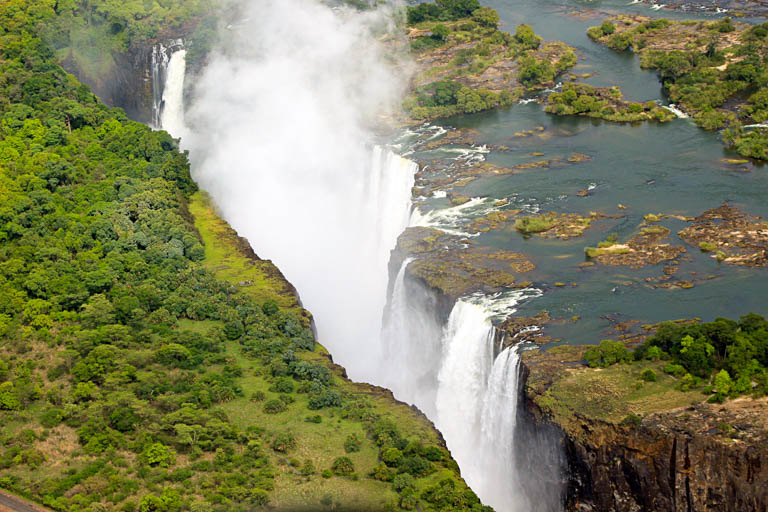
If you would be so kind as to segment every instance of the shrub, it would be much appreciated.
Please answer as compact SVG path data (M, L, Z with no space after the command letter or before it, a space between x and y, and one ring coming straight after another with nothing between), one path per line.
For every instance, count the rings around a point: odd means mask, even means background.
M525 49L535 49L539 47L542 39L537 35L529 25L525 24L521 24L516 29L514 37L517 42Z
M325 469L321 474L322 478L327 479L332 477L333 476L333 472L329 469Z
M489 7L481 7L472 12L472 19L482 26L489 27L497 27L499 23L499 16L498 12L494 9Z
M514 228L519 231L525 234L535 233L547 231L555 225L556 221L554 218L543 216L536 216L532 217L524 217L515 221Z
M347 436L347 437L344 443L344 448L347 453L359 452L361 448L361 441L357 434L351 434Z
M614 33L616 29L616 28L615 24L610 21L607 20L602 23L600 29L603 35L610 35Z
M664 368L664 372L668 374L672 375L676 377L681 377L687 374L687 372L683 366L679 364L671 363ZM654 348L659 348L657 347L651 347Z
M653 361L656 361L663 358L664 352L658 347L650 347L647 351L645 358Z
M333 390L326 390L309 398L308 408L311 410L316 410L328 407L338 407L342 405L342 399L340 394Z
M398 448L392 447L386 449L382 454L381 459L387 466L392 467L399 466L403 459L403 454Z
M430 461L437 462L443 460L444 455L441 449L435 446L428 446L424 451L423 455L426 459Z
M447 38L451 31L443 24L438 24L433 27L431 31L432 33L432 37L441 41L443 41Z
M657 381L657 377L655 372L651 369L647 369L641 373L641 379L647 382L655 382Z
M620 423L621 425L630 427L634 428L639 427L642 421L642 417L636 414L630 414L624 417Z
M272 449L278 452L285 453L295 448L296 446L296 441L295 437L292 432L286 431L287 432L282 432L276 435L272 443Z
M679 389L682 391L688 391L692 389L698 385L698 379L689 373L686 373L682 378L679 383Z
M409 489L414 491L416 487L415 481L412 475L408 473L398 474L398 475L394 477L393 482L393 487L396 492L401 493Z
M175 452L170 448L160 443L152 443L145 448L142 453L141 458L144 463L150 466L163 467L169 467L175 463Z
M724 369L719 371L715 377L714 381L715 391L715 398L721 402L730 394L733 382L728 372Z
M409 473L416 477L422 477L431 473L434 468L433 464L420 456L409 456L404 458L400 464L399 463L398 473Z
M51 428L55 427L60 424L64 417L64 411L60 409L53 408L45 411L40 417L40 421L43 427L47 428Z
M335 459L332 464L331 468L334 474L341 476L348 476L352 474L355 470L354 465L352 461L349 457L343 456Z
M263 407L264 412L268 414L277 414L283 412L287 410L287 406L283 400L277 399L273 399L266 401Z

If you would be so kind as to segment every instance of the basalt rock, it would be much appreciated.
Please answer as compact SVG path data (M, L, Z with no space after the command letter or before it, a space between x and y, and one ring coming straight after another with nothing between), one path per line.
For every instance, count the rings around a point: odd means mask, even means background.
M541 404L541 398L552 383L581 367L577 355L566 352L555 357L522 358L521 368L524 390L520 415L528 430L538 432L558 431L565 460L564 505L566 511L665 512L719 511L752 512L768 510L768 422L768 399L739 398L721 405L704 403L657 412L643 417L631 416L625 421L613 422L574 412L566 425Z

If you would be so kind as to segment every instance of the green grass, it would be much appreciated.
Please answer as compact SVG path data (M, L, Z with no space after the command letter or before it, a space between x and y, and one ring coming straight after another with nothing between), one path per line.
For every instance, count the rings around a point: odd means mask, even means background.
M588 258L594 258L602 255L617 254L626 254L630 252L628 248L624 248L624 247L612 249L610 247L615 244L612 243L606 247L600 247L596 248L592 247L585 247L585 253ZM601 242L602 245L606 242Z
M515 221L514 228L522 233L526 234L544 232L554 227L557 221L553 218L545 216L535 216L531 217L523 217Z
M701 402L705 398L698 389L685 392L678 389L679 379L667 374L663 371L668 362L664 361L640 361L631 363L619 363L604 369L594 369L585 367L569 371L563 378L559 379L543 394L535 398L538 404L553 414L558 423L567 428L576 430L578 421L576 415L590 419L596 419L618 424L627 416L631 414L642 416L653 413L688 406L694 402ZM649 370L656 374L656 381L650 382L643 378L643 374Z
M205 266L214 272L216 277L231 283L260 303L272 299L281 307L302 316L309 314L300 307L294 292L275 265L270 261L249 258L245 252L244 240L239 238L236 232L218 215L210 198L205 192L197 192L192 197L187 207L194 218L194 224L201 236L205 250Z

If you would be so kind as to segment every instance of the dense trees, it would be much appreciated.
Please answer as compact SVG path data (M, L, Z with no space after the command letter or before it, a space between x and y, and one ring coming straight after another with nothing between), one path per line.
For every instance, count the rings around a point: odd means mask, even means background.
M412 6L407 7L407 20L409 24L415 24L424 21L447 21L454 20L471 16L477 10L481 8L478 0L435 0L435 3L427 2Z
M755 393L761 395L768 393L768 322L760 315L751 313L740 318L738 322L720 317L713 322L684 324L669 322L660 324L655 334L634 352L636 358L662 358L672 360L666 372L686 376L691 383L703 379L705 383L714 377L715 398L720 401L727 397L747 393Z

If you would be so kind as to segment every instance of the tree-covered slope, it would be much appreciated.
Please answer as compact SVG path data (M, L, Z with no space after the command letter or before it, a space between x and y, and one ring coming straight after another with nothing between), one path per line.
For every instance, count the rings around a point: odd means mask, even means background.
M190 178L188 160L168 134L128 120L122 110L106 108L85 86L63 71L39 33L57 17L54 1L26 0L0 3L0 487L57 510L178 511L322 508L365 510L395 508L431 510L481 510L479 500L467 487L435 429L420 413L394 401L387 390L351 383L314 339L308 319L293 290L271 263L262 260L221 220Z

